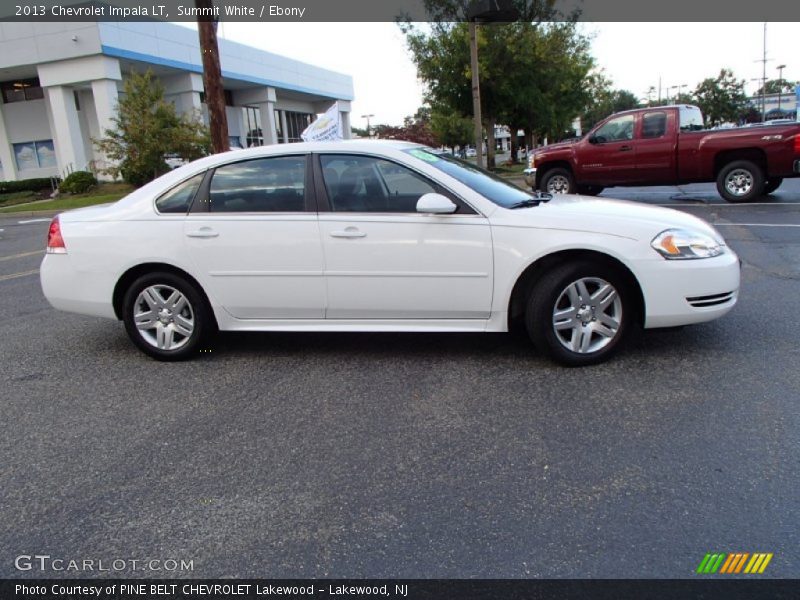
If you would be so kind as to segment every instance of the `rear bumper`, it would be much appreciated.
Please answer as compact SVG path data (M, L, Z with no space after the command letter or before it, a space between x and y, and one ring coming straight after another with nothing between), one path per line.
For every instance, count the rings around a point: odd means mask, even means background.
M43 294L51 305L56 309L81 314L116 319L111 300L113 292L113 282L100 277L96 274L76 269L69 254L46 254L40 268L40 278Z

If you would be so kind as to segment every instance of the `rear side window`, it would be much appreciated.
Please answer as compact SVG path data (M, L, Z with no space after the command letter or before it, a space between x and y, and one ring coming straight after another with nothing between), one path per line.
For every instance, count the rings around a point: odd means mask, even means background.
M647 139L658 138L664 136L666 132L666 126L667 116L665 112L654 112L644 114L642 124L642 138Z
M698 131L704 129L704 124L702 112L697 106L681 106L679 110L680 122L680 131Z
M229 164L216 168L211 182L209 196L211 212L305 212L305 180L306 160L305 156L261 158Z
M188 213L190 207L196 193L203 179L204 174L199 174L179 184L168 191L156 200L156 208L161 213L167 214Z

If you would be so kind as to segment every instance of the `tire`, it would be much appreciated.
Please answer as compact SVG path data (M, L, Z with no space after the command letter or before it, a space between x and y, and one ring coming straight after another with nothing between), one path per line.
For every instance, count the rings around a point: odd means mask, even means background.
M127 333L135 345L146 354L158 360L165 361L183 360L196 354L207 336L214 329L210 310L203 296L195 286L176 274L165 272L154 272L138 278L126 291L123 302L123 320Z
M783 181L783 178L779 177L773 177L765 182L764 190L763 194L770 194L774 192L779 188Z
M583 195L592 196L596 196L600 194L604 189L604 187L587 185L588 186L577 186L577 193Z
M725 165L721 170L717 178L717 188L720 195L726 200L733 203L739 203L752 201L764 193L765 178L762 169L753 162L745 160L738 160Z
M538 350L561 364L572 367L596 364L605 361L617 351L635 320L634 295L625 278L616 270L601 263L586 261L576 261L559 266L545 274L534 287L529 295L526 311L526 326L531 339Z
M553 168L545 173L540 183L539 189L543 192L551 194L572 194L576 193L577 189L574 178L571 172L564 168Z

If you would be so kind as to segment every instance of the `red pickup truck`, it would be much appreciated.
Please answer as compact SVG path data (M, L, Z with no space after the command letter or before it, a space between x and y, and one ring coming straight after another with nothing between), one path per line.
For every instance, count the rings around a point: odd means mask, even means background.
M606 187L621 186L675 185L702 182L716 182L719 193L729 202L746 202L777 190L784 178L800 177L800 123L764 125L718 130L704 130L702 111L697 106L677 105L633 110L614 114L602 121L581 139L542 147L533 153L525 173L526 182L532 187L550 193L578 193L596 195Z

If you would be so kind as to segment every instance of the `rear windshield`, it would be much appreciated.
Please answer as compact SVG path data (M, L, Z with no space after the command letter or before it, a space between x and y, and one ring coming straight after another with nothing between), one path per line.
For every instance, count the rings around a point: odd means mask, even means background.
M698 131L704 129L704 124L702 112L698 107L692 106L682 106L679 108L680 120L680 131Z
M439 170L451 176L460 182L466 185L497 205L507 208L534 197L533 195L497 176L468 162L457 159L451 156L426 147L415 147L404 151L404 152L429 164Z

